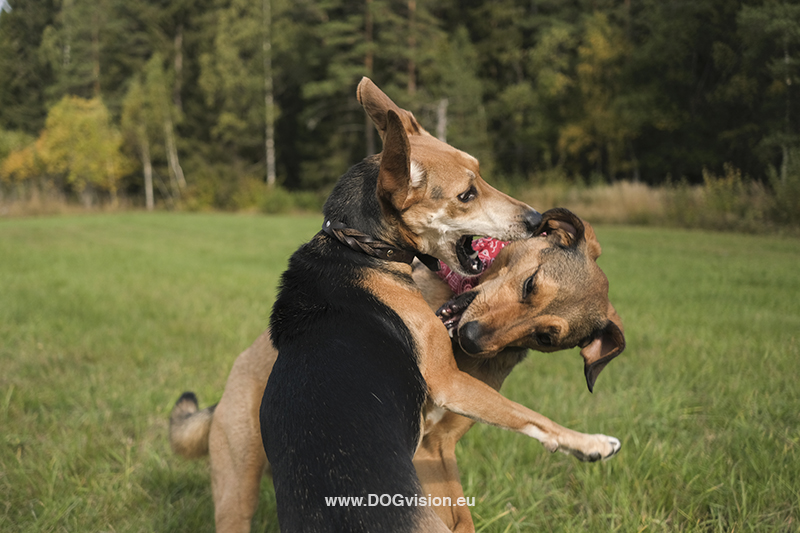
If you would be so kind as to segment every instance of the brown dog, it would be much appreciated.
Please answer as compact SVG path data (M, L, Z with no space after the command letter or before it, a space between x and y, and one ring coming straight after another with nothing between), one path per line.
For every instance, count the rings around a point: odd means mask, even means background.
M539 232L545 236L511 244L500 255L475 291L444 305L442 314L457 340L467 346L470 353L458 348L455 353L460 368L497 389L529 348L551 351L572 347L582 342L587 345L582 351L592 384L602 366L623 350L624 340L619 319L607 299L607 280L594 261L601 251L592 229L566 210L552 210L545 214ZM171 418L171 442L175 451L186 456L200 456L210 450L217 528L219 532L248 531L258 498L260 479L266 465L266 457L261 446L257 415L261 392L277 355L266 333L236 359L220 404L199 412L193 395L184 395L176 405ZM424 438L413 460L425 493L456 501L462 494L455 457L455 444L474 423L469 419L429 406ZM414 279L421 287L431 308L436 309L452 296L450 289L423 266L414 270ZM463 506L433 508L451 530L474 531L468 508ZM548 421L545 426L563 437L573 432ZM457 312L468 298L472 303L462 315ZM578 433L576 439L589 437Z
M437 310L454 337L454 352L459 368L498 390L511 371L524 357L527 349L550 352L581 346L587 385L591 392L602 368L623 351L625 344L622 322L608 299L608 281L596 262L602 250L592 227L565 209L553 209L544 213L539 237L509 244L483 276L480 283L474 290L455 297ZM427 494L457 501L463 494L456 462L455 444L475 424L473 420L428 404L426 412L426 433L414 459L418 474ZM540 426L544 434L540 440L550 449L549 442L558 442L558 450L588 461L606 458L598 454L587 455L569 443L594 438L604 440L606 436L588 436L563 427L543 417ZM469 509L463 506L442 506L433 508L452 531L463 533L475 531ZM433 308L453 294L447 288L422 268L414 276Z
M530 237L542 218L536 210L492 188L482 179L477 159L429 135L408 111L401 109L365 77L358 86L357 96L383 139L383 151L352 167L341 176L325 204L323 230L291 257L272 311L270 337L279 352L262 399L261 434L272 466L281 526L290 530L352 529L358 522L368 529L404 527L407 531L445 527L432 511L418 507L379 509L367 507L348 509L329 505L323 500L330 495L376 492L412 494L421 490L411 461L421 435L421 416L426 398L432 397L436 404L470 414L488 421L494 412L469 389L476 387L503 400L496 392L457 369L445 328L429 308L410 275L413 257L442 260L464 275L479 274L482 266L470 256L473 235L482 234L510 240ZM395 470L395 474L378 480L370 472Z
M530 237L541 221L540 213L490 187L482 180L477 160L427 134L408 111L401 110L367 79L359 84L357 95L381 135L384 151L355 165L341 176L322 208L325 220L321 231L292 255L283 274L270 319L270 337L279 353L264 391L259 415L262 440L272 470L278 517L283 532L416 532L449 531L435 512L415 499L421 488L412 459L423 433L422 418L425 401L430 399L436 406L533 436L541 434L537 414L501 396L498 392L457 368L446 329L429 308L411 276L411 258L424 256L445 261L452 270L468 275L482 270L465 248L476 234L511 240ZM586 453L610 453L615 445L609 440L584 442ZM392 500L385 505L371 504L373 498Z

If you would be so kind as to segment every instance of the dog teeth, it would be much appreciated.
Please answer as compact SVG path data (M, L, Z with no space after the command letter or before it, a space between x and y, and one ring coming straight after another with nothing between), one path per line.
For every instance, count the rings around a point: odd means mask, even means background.
M481 268L482 264L479 260L475 259L473 259L472 265L471 267L473 271L473 272L477 274L481 272Z

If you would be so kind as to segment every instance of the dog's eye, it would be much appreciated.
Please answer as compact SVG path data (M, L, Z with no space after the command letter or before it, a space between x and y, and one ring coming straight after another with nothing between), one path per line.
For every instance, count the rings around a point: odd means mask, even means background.
M536 343L541 346L553 346L553 340L550 334L546 333L538 333L534 335Z
M523 289L522 296L523 300L528 298L532 294L536 291L535 279L536 273L535 273L526 279L523 285Z
M474 186L470 186L468 190L458 195L458 199L463 203L467 203L473 200L477 197L477 191Z

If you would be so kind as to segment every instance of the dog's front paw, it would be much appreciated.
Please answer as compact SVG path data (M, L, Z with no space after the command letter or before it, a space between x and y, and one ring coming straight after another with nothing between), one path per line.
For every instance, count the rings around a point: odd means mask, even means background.
M588 462L592 462L609 459L618 453L621 448L621 444L619 440L614 437L598 434L593 435L583 435L579 442L571 442L569 446L564 445L560 445L558 450L562 452L573 456L582 461Z

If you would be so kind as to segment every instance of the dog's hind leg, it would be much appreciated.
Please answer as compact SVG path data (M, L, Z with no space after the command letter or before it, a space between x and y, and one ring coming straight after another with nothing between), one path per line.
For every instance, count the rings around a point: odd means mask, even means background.
M209 437L212 490L214 502L216 529L217 533L249 533L251 529L251 522L258 505L260 488L260 484L267 462L258 431L250 427L245 418L257 419L257 413L248 413L246 407L238 410L225 403L221 402L218 411L220 423L213 423Z
M456 455L456 443L475 422L450 412L444 412L442 418L433 424L433 430L424 436L414 458L414 462L424 493L451 503L451 506L444 505L432 508L453 533L474 533L475 530L469 507L460 504L461 500L466 502L460 480Z
M260 434L259 412L263 391L278 353L272 345L267 330L252 345L238 356L230 372L223 395L218 405L209 434L209 447L211 463L212 490L214 499L216 527L217 533L246 533L250 531L252 518L258 505L261 480L268 465Z

